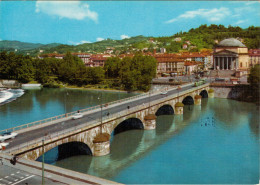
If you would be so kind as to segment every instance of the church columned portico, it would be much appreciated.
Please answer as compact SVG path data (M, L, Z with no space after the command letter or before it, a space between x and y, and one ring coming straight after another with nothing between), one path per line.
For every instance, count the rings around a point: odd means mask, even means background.
M233 70L238 68L238 63L237 65L238 58L235 56L214 56L214 70L218 69L221 70Z
M214 63L213 64L214 70L244 70L248 68L249 59L248 56L248 48L238 40L233 38L228 38L230 39L225 39L221 41L218 45L215 46L213 54Z

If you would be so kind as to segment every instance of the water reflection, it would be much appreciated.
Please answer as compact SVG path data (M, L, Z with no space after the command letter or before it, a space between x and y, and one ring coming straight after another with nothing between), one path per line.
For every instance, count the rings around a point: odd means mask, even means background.
M253 111L253 114L250 115L249 124L250 129L252 133L257 137L255 138L259 138L259 126L260 122L259 113L258 111Z
M245 153L243 145L233 145L239 141L239 133L243 135L242 139L248 135L247 123L254 137L258 137L259 127L259 117L256 111L249 114L249 118L244 116L249 112L254 110L252 104L247 104L246 107L241 108L241 102L232 101L227 103L221 99L202 99L202 106L192 105L184 105L184 115L166 115L158 116L156 122L156 130L131 130L115 135L111 144L111 154L101 157L80 156L74 157L56 162L56 165L108 179L112 180L119 179L130 179L124 176L120 178L123 172L128 176L138 176L136 181L118 181L124 183L132 183L137 181L141 183L151 182L138 173L146 173L143 165L144 161L155 165L153 172L156 174L149 174L149 176L155 176L159 173L166 174L164 166L171 170L176 169L173 164L178 165L180 160L182 165L177 168L187 171L191 162L195 170L200 172L212 165L218 166L216 170L221 169L226 169L225 173L237 169L233 164L227 167L226 164L234 158L234 152L232 147L238 148L234 151L244 151L236 153L236 160L243 158L245 154L250 156L255 153ZM185 177L181 170L179 176L174 176L174 180L168 177L163 177L159 180L151 181L154 183L162 182L163 183L175 182L187 182L187 179L179 177ZM223 179L215 182L225 183L230 181L226 176L219 173L215 173L216 177L208 175L205 181L192 181L192 179L188 182L205 182L212 183L212 179ZM85 162L89 167L88 169L83 165L76 168L74 164L71 168L72 160ZM158 161L162 161L161 157L161 153L168 154L172 157L162 160L168 162L156 166ZM189 178L199 179L203 179L203 174L190 173ZM205 165L202 159L197 158L198 151L206 161ZM249 146L254 148L255 143L247 140ZM207 152L210 156L214 154L214 160L208 160ZM243 131L236 129L239 125L243 126ZM138 169L129 171L134 166L139 165ZM235 133L235 138L229 137L232 136L231 131ZM226 161L222 163L215 163L214 161ZM184 163L188 158L189 164ZM257 160L254 155L251 159ZM151 154L158 157L152 158ZM228 117L219 119L221 116ZM175 144L168 145L174 141ZM196 160L192 160L194 155ZM225 142L224 147L221 143ZM229 113L234 110L235 113Z
M219 125L224 127L228 129L233 129L239 126L239 124L245 123L248 118L248 111L253 111L253 104L247 103L241 103L237 101L228 101L225 99L210 99L209 103L209 107L214 110L214 115L217 120L219 120ZM241 120L245 120L246 121L241 121Z

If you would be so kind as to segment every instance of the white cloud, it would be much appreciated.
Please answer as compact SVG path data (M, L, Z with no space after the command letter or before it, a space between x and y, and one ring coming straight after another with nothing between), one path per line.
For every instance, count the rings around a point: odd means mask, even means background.
M76 45L78 45L86 43L92 43L89 41L81 40L83 41L77 42L69 41L69 44Z
M244 3L247 5L252 5L253 4L260 3L259 1L249 1Z
M122 39L131 38L127 35L124 34L119 37Z
M229 9L224 7L220 7L222 8L204 9L200 9L192 11L186 11L186 12L182 14L177 17L167 21L164 23L171 23L184 19L191 19L196 17L200 17L208 20L209 21L213 22L217 22L222 20L227 17L227 16L231 14Z
M233 24L231 25L240 25L246 22L248 22L248 20L239 20Z
M57 16L60 18L67 18L71 19L82 20L86 18L88 18L96 22L98 21L98 13L89 9L89 5L87 3L78 1L37 1L36 4L36 10L34 10L38 13L40 12L45 13L49 15Z
M103 38L99 37L95 40L99 41L106 40Z

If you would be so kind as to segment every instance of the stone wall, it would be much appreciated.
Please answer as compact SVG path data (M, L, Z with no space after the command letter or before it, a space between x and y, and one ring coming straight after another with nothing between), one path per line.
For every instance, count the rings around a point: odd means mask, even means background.
M234 86L232 87L211 87L214 91L214 96L217 98L221 98L236 99L240 99L246 92L246 88L243 86Z

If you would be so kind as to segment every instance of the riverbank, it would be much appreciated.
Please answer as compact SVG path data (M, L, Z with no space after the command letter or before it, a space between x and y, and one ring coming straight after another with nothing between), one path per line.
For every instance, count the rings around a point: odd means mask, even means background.
M102 91L109 92L116 92L131 93L146 93L142 91L129 91L116 89L108 88L103 88L87 87L88 88L84 87L70 86L65 86L62 88L71 89L86 90Z
M243 102L256 103L257 103L257 93L252 91L252 90L250 87L250 85L246 85L242 84L244 85L233 85L227 86L229 85L221 86L215 86L211 85L211 87L214 91L215 95L215 97L219 98L223 98L235 100Z

